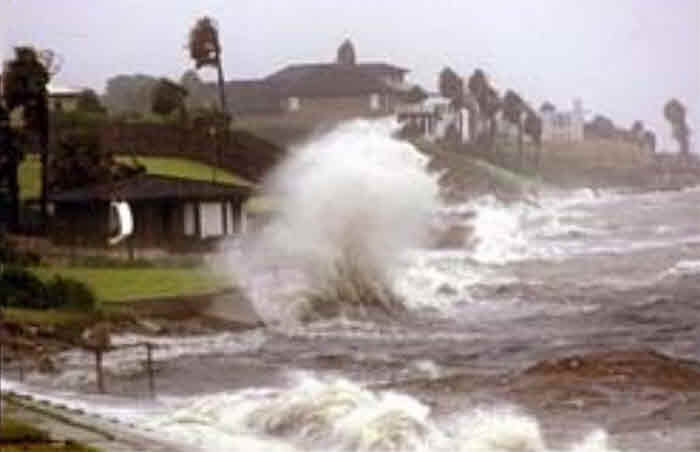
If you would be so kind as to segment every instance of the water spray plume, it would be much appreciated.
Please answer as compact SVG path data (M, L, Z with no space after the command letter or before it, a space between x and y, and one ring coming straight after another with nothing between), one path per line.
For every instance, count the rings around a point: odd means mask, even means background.
M410 144L393 137L399 125L391 120L357 120L340 125L335 129L292 150L289 157L270 176L265 184L266 190L280 198L281 210L260 234L254 247L252 265L258 275L262 269L281 268L296 275L297 285L292 297L303 318L344 313L351 307L375 308L385 311L397 308L401 303L392 290L393 272L401 253L424 242L433 213L438 205L438 184L435 177L426 171L428 159ZM271 314L270 304L279 304L280 283L276 282L273 287L253 286L256 305L262 305L263 316Z

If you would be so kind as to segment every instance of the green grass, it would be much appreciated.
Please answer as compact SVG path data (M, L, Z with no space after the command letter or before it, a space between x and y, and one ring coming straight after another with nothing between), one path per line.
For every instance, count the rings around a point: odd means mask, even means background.
M74 441L58 442L51 441L50 435L46 432L25 422L18 420L11 416L16 416L16 408L13 404L3 401L3 411L2 423L0 423L0 451L7 452L97 452L97 449L87 447Z
M49 435L45 432L30 425L16 420L12 418L4 418L0 427L0 442L45 442L50 440ZM3 445L2 451L5 450Z
M167 157L154 157L138 156L137 161L144 166L149 174L159 175L201 181L212 181L213 167L190 159ZM27 154L20 165L19 172L20 199L39 199L41 187L41 168L39 156L35 154ZM243 186L254 187L253 183L226 170L218 169L216 173L216 181L220 183ZM121 155L116 157L117 161L126 164L133 164L132 156Z
M41 166L39 156L36 154L27 154L21 163L19 169L20 198L22 199L39 198L41 187Z
M56 442L52 442L50 436L45 432L28 424L4 416L0 428L0 451L7 452L97 452L96 449L84 446L74 441L67 441L64 443Z
M144 166L148 174L158 175L211 182L214 172L213 167L203 163L188 159L172 157L157 157L137 156L136 161ZM216 172L216 181L220 183L235 185L239 185L251 187L255 185L245 179L225 170L219 169ZM118 162L131 165L134 161L131 156L121 155L116 157Z
M104 303L130 301L155 298L205 294L233 286L231 279L220 275L215 275L204 269L174 268L98 268L76 267L36 267L32 269L40 279L47 280L56 275L72 278L84 282L93 289L98 299Z
M12 323L38 325L47 327L76 328L92 323L97 314L88 312L62 309L58 310L51 309L49 310L43 310L16 308L4 308L2 311L5 321Z

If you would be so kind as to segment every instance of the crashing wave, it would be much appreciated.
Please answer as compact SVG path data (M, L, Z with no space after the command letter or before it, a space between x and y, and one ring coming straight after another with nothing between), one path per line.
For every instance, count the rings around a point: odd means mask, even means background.
M428 406L410 396L394 392L373 392L347 380L323 381L306 376L296 387L284 390L250 390L232 394L222 394L209 396L155 421L152 427L175 437L186 438L208 450L215 445L223 450L234 450L242 444L255 445L246 451L278 450L323 452L555 452L547 445L539 425L535 419L508 408L472 410L446 419L436 419ZM568 452L615 452L608 444L607 434L596 430L581 441L564 450Z

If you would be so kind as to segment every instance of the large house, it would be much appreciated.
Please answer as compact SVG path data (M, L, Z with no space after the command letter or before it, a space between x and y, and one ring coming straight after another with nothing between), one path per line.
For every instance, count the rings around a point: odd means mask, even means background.
M355 62L353 45L347 41L339 48L336 62L329 63L292 64L262 79L233 81L227 82L226 87L229 109L235 116L242 117L261 115L279 115L324 120L342 119L360 116L378 116L392 114L396 106L412 87L405 82L406 69L382 62Z

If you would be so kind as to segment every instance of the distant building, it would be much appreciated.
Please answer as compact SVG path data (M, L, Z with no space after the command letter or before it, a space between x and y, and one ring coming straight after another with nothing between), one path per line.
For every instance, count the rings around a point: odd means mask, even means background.
M406 84L404 78L408 70L391 64L380 62L355 63L354 51L347 40L338 51L338 61L330 63L292 64L261 79L232 81L225 83L230 112L239 117L262 115L279 115L321 120L330 119L340 119L362 116L377 116L391 114L402 98L413 86Z
M580 100L574 100L572 111L558 111L548 105L541 109L540 113L543 125L542 132L542 140L545 142L579 142L584 140L584 111Z
M450 99L439 95L430 95L421 102L406 104L401 104L396 107L397 118L405 127L406 132L415 136L421 136L428 140L433 141L446 138L451 133L457 133L460 127L460 112L453 107ZM468 142L470 138L469 123L469 111L463 108L461 117L463 134L462 138L464 142Z
M50 84L47 87L49 102L49 109L52 111L56 111L71 112L77 110L79 99L83 90L82 88L67 87Z

